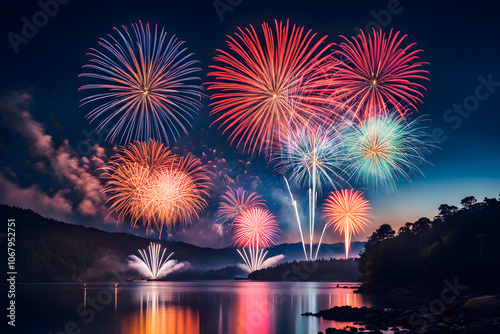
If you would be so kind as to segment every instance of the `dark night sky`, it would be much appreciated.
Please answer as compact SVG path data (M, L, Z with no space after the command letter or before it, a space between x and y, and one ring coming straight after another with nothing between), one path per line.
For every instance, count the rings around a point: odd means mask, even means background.
M0 19L1 35L0 70L2 81L0 93L4 95L14 91L28 91L31 96L29 110L34 120L42 124L46 134L50 135L56 148L66 139L73 148L85 138L81 130L94 128L83 118L86 111L79 108L79 100L84 96L76 90L83 82L77 76L88 59L85 55L89 47L96 47L98 38L111 33L114 26L129 25L140 20L165 26L167 31L186 41L190 51L195 53L205 73L217 48L225 48L225 36L234 32L238 26L259 25L264 21L289 19L294 23L328 36L330 42L340 42L339 35L352 36L356 28L375 20L373 13L387 11L388 1L267 1L245 0L226 13L222 22L211 1L93 1L71 0L67 4L61 5L57 14L15 53L7 37L10 32L20 34L23 23L20 18L26 17L31 21L34 14L42 9L35 1L16 1L4 6ZM459 205L460 199L471 194L480 199L500 194L500 111L500 28L498 24L500 5L494 1L439 1L401 0L398 13L392 15L382 26L387 32L391 27L408 35L407 41L414 42L422 49L421 60L429 62L430 79L418 114L428 115L429 132L441 131L439 148L428 159L431 164L421 167L426 177L416 176L411 184L405 181L398 182L398 193L367 191L374 210L373 228L355 239L363 239L382 223L389 222L396 228L408 221L413 221L422 216L434 216L440 203ZM53 198L60 187L54 179L36 174L27 160L33 159L29 145L4 117L0 137L2 182L7 182L14 191L40 184L40 190ZM444 119L447 109L472 99L480 82L479 76L499 83L466 119L456 113L448 113L449 119ZM199 130L208 126L208 107L204 107L193 124L195 136L218 150L231 151L225 138L213 127L207 133ZM278 182L262 161L255 159L253 169L264 182ZM277 213L282 225L294 225L286 216ZM283 241L295 240L298 235L293 231ZM272 207L274 198L267 199ZM75 218L80 223L85 219ZM328 241L338 240L333 236Z

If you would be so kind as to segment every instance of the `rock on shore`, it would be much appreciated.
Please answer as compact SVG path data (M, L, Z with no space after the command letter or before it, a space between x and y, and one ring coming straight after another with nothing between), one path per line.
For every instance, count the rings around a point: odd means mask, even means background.
M500 296L487 298L472 299L459 306L442 310L442 312L432 311L424 307L414 307L406 309L400 309L365 307L360 308L347 306L335 307L315 313L305 313L301 315L321 317L326 320L352 322L363 327L363 329L359 328L349 327L343 329L327 328L326 334L333 333L337 334L358 332L369 333L382 333L379 331L391 329L395 333L424 333L429 334L450 333L473 334L500 333L500 314L496 310L491 312L492 308L484 306L486 302L498 305Z

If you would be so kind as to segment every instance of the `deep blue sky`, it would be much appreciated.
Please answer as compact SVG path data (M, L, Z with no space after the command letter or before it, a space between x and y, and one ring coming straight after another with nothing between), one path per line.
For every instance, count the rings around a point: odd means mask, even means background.
M419 113L427 115L429 132L439 127L447 138L428 159L431 165L421 167L426 177L416 176L411 185L404 181L398 182L398 193L368 191L367 195L374 208L374 228L388 221L396 228L408 221L413 221L422 216L433 217L440 203L459 204L460 199L468 195L474 195L479 199L496 196L500 193L500 61L500 28L498 24L500 5L493 1L462 1L444 2L411 0L402 0L398 6L399 12L384 22L384 31L393 28L409 35L406 41L415 42L422 49L421 60L429 62L430 78ZM72 0L59 7L59 11L27 44L19 45L19 52L15 53L7 37L8 32L20 34L23 23L20 18L27 17L31 22L33 15L41 9L36 1L16 1L3 6L0 22L1 35L0 52L1 93L29 89L33 97L31 113L36 120L44 124L56 143L68 138L73 146L83 139L82 129L93 129L84 118L85 112L78 107L82 95L76 91L83 82L76 77L87 60L85 54L89 48L97 45L98 38L112 32L112 27L139 21L157 23L187 42L190 50L195 53L205 71L212 61L216 49L225 47L225 36L233 33L237 26L258 25L264 21L289 19L293 23L312 29L322 35L328 35L331 42L340 42L339 35L353 36L355 27L364 28L367 23L375 20L372 13L387 10L388 1L267 1L245 0L226 13L222 22L211 1L94 1ZM490 76L499 85L460 125L454 113L447 123L443 117L448 109L474 95L479 84L479 75L486 79ZM19 185L29 187L31 182L24 180L22 146L15 134L4 132L1 137L2 159L19 177ZM229 144L214 128L212 138L203 138L221 150L229 150ZM194 133L207 123L207 106L194 124ZM273 179L272 173L267 171L267 178ZM265 165L260 170L265 174Z

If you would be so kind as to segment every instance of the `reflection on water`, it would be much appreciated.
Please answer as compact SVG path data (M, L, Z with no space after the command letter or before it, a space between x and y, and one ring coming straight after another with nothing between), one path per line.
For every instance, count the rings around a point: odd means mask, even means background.
M179 298L174 298L174 293L170 291L160 293L155 285L151 288L147 287L138 291L139 300L137 302L139 309L124 316L122 324L122 333L127 334L142 334L165 333L181 334L186 333L199 334L199 315L198 310L193 310L188 307L175 305L175 301Z
M315 333L332 325L332 322L310 317L301 317L300 313L328 308L335 305L373 306L368 297L353 293L352 289L336 288L336 283L313 283L225 281L221 282L148 282L134 283L133 287L118 287L130 297L134 307L122 317L120 332L134 334L169 333L216 333L267 334L283 332L295 333Z
M237 297L236 302L236 312L234 321L230 321L226 324L222 323L222 326L219 326L219 332L223 332L226 327L226 332L243 333L241 334L252 333L269 333L274 332L274 326L273 326L270 318L270 314L274 314L277 303L277 300L273 300L275 296L263 296L265 289L264 287L257 287L252 295L247 292Z
M421 303L407 298L377 297L353 293L353 289L338 288L337 283L323 282L261 282L239 281L199 281L195 282L125 282L117 286L105 284L88 283L85 287L81 284L23 284L19 290L19 314L27 314L34 315L33 322L21 322L22 332L39 333L60 333L68 321L75 321L82 334L89 333L95 334L104 333L146 334L161 333L187 334L204 333L226 334L240 333L244 334L299 333L317 333L329 327L341 328L352 323L338 323L314 317L302 317L300 313L315 312L335 306L349 305L354 306L403 307ZM96 302L106 289L109 294L109 303L96 306ZM37 309L35 305L47 305L42 309ZM84 311L82 315L78 312L80 305Z

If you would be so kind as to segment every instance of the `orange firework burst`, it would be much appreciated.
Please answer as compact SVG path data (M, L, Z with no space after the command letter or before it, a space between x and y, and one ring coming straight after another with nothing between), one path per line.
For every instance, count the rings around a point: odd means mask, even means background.
M110 211L117 212L119 220L130 219L133 227L141 220L148 231L154 227L159 231L160 236L164 226L170 228L177 223L185 224L197 218L207 205L206 199L210 188L211 180L207 172L199 159L190 154L184 157L177 156L162 144L151 139L147 142L136 142L125 147L121 147L118 153L112 157L104 175L108 180L103 191L110 195L107 202L111 202Z
M239 30L235 37L228 36L229 51L217 50L219 53L214 59L221 64L210 67L215 70L207 74L216 78L216 82L210 82L208 89L220 91L211 96L213 108L211 114L218 115L216 122L221 122L219 127L225 127L224 132L230 131L230 140L250 153L263 152L271 142L276 129L294 123L302 125L311 122L324 122L325 117L332 116L332 102L333 90L329 88L332 74L336 69L337 62L330 54L331 44L324 43L326 36L316 40L316 34L301 27L291 26L287 23L275 21L274 31L267 23L262 23L263 40L252 26Z
M221 201L218 210L216 214L217 220L221 222L221 223L232 222L242 213L252 208L256 208L267 209L267 208L262 197L254 192L247 191L240 187L238 189L228 189L222 197L221 195Z
M323 232L324 232L327 226L332 226L333 230L338 232L344 234L346 259L348 258L349 249L352 236L360 232L364 232L365 228L368 227L370 214L369 212L370 208L369 202L363 197L363 193L360 191L356 191L353 189L344 189L339 191L331 192L325 203L323 213L326 223ZM323 234L321 235L320 243L323 236Z

